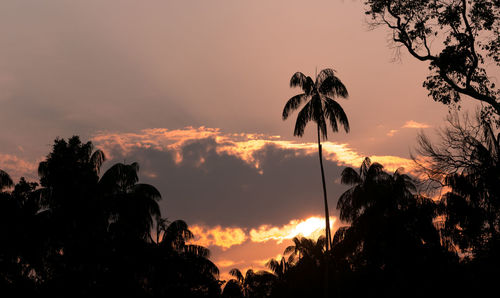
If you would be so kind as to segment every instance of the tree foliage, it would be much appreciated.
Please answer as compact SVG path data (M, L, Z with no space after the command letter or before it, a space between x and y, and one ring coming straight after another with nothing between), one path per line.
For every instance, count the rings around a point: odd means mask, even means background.
M366 12L372 19L372 26L387 26L392 32L392 38L398 48L403 47L416 59L428 62L431 73L423 84L429 91L429 95L436 101L446 104L458 103L464 94L487 105L486 112L500 115L499 90L492 78L500 65L500 2L484 0L446 0L442 1L428 0L368 0Z
M420 166L420 171L438 185L448 187L441 199L441 212L444 217L443 231L457 246L465 252L476 254L484 252L490 242L500 237L500 176L500 134L496 133L491 124L483 120L478 114L471 120L468 115L461 117L455 114L448 117L448 126L440 131L441 143L434 144L423 134L419 135L419 144L418 153L427 158L423 161L416 160Z
M0 170L0 234L3 239L0 248L0 295L7 297L15 295L27 296L84 297L108 296L137 297L220 297L219 269L209 260L209 252L207 248L187 243L194 236L183 221L168 222L162 218L158 204L162 196L153 185L139 183L139 164L115 164L99 177L101 167L105 159L104 152L94 149L91 142L83 143L75 136L68 140L56 139L51 152L39 165L40 186L23 178L14 186L8 174Z

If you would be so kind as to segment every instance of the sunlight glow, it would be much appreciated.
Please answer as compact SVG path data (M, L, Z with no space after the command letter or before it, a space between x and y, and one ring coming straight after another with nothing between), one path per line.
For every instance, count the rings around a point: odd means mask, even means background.
M278 244L283 242L286 239L291 239L297 236L316 238L324 233L325 223L324 217L319 217L313 216L303 220L292 220L287 224L281 227L266 225L262 225L255 229L250 229L250 239L254 242L265 242L271 240L275 240ZM333 227L337 217L330 217L330 227L333 231Z

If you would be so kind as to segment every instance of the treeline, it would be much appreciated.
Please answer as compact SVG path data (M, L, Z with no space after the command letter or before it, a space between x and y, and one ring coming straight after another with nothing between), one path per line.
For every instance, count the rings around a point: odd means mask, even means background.
M342 171L341 182L351 187L339 198L337 206L341 220L347 224L337 230L327 247L325 236L318 239L295 238L292 245L283 252L283 259L268 261L269 271L241 271L235 268L229 272L235 279L220 282L218 269L209 259L209 250L188 242L193 236L184 221L169 222L161 216L158 205L161 195L154 186L138 183L138 165L118 163L99 173L105 158L103 153L75 137L68 140L56 139L51 152L39 167L40 183L28 182L23 178L15 185L6 172L0 171L0 289L2 297L33 295L60 297L90 297L106 295L113 297L353 297L481 296L486 293L498 293L497 281L500 276L500 136L495 134L490 124L484 121L461 121L455 116L441 136L441 143L434 145L422 134L419 139L421 159L415 159L425 180L417 180L398 170L388 173L381 164L365 159L359 169L347 168ZM443 193L432 199L428 195L431 188L441 189Z
M418 180L409 176L399 169L392 173L385 171L382 165L365 159L358 170L348 167L341 173L341 182L352 187L340 196L337 206L342 221L349 225L337 229L329 246L323 236L318 239L294 238L292 246L286 248L280 260L270 260L267 265L273 273L247 271L245 275L235 268L230 272L235 278L229 281L223 291L223 297L491 297L499 294L500 257L500 134L495 134L491 124L478 116L473 120L456 116L449 116L448 127L442 130L440 143L434 144L423 134L419 136L419 158L414 158L419 172L424 179ZM424 194L437 195L432 199Z
M193 237L184 221L170 222L162 218L158 204L161 197L157 189L151 185L138 183L138 164L115 164L100 176L100 169L105 159L104 153L98 150L94 151L91 143L82 143L78 137L73 137L68 140L56 139L51 152L39 166L40 183L29 182L22 178L15 186L7 173L0 171L0 234L2 239L0 249L0 297L203 297L217 297L220 293L220 283L218 279L218 268L208 259L209 251L203 247L186 243Z

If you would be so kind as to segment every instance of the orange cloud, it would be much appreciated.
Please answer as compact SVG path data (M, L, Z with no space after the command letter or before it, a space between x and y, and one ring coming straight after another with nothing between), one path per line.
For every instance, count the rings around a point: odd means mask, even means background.
M243 261L236 262L231 260L217 260L219 261L215 261L215 262L219 268L232 268L236 265L243 263Z
M316 238L323 234L325 225L324 217L312 216L306 219L292 219L289 223L282 226L261 225L257 228L251 228L247 236L245 229L237 227L220 227L222 226L209 227L201 225L193 225L189 227L195 237L190 243L207 247L212 246L216 246L220 247L224 250L236 245L242 244L248 239L253 242L257 243L264 242L271 240L275 240L279 244L288 239L292 239L293 237L300 236L312 238ZM337 219L336 217L330 217L330 225L332 230Z
M235 156L256 168L260 170L260 162L256 153L269 144L280 148L294 150L296 155L302 155L317 154L317 142L301 142L282 140L280 136L273 136L262 134L240 133L223 133L218 129L202 127L197 128L187 127L183 129L170 130L162 128L144 129L137 133L99 133L93 137L94 143L109 155L115 148L126 156L132 149L143 148L165 151L169 150L173 152L175 161L180 164L183 160L182 151L182 146L191 141L206 138L212 138L216 143L215 151L219 154L226 154ZM366 155L362 154L350 148L348 144L332 142L323 142L324 158L333 161L340 165L358 167ZM390 171L402 167L408 168L412 161L404 158L393 156L368 156L372 159L379 161ZM200 160L199 165L203 165L203 160Z
M206 138L211 137L217 137L220 133L219 129L206 128L202 126L198 128L188 127L184 129L171 130L163 128L144 129L137 133L106 133L102 132L97 134L92 138L94 143L99 145L100 148L104 150L109 155L113 148L117 148L125 155L133 149L138 148L154 149L159 151L172 150L178 151L186 141ZM182 162L182 156L179 156L178 162Z
M399 131L397 130L394 129L390 130L387 134L387 136L391 137L397 132Z
M199 225L194 225L189 228L195 236L191 243L207 247L210 246L220 246L223 250L232 247L230 246L238 245L246 241L247 237L245 231L240 228L233 228L229 227L223 228L221 226L217 226L212 228L206 227Z
M425 123L420 123L412 120L408 120L402 127L403 128L427 128L431 127L429 125Z
M224 252L213 262L221 269L220 279L227 280L234 278L228 274L229 270L236 267L240 269L243 274L249 269L256 271L261 270L270 270L266 267L266 263L272 258L280 260L283 255L279 252L284 250L287 245L292 244L291 239L296 236L301 236L316 239L324 233L325 222L323 217L314 216L304 219L296 219L290 220L288 224L281 226L262 225L257 228L251 229L245 237L245 242L241 236L235 237L241 240L234 242L242 245L234 248L231 241L216 241L217 235L226 234L226 237L218 237L227 239L234 234L233 230L238 230L238 234L245 233L245 230L237 228L223 228L219 226L212 228L205 227L198 225L194 225L190 228L197 238L195 239L194 243L206 246L220 246ZM242 254L252 256L246 260L239 259ZM337 219L335 217L331 217L332 230ZM264 248L268 250L261 250Z

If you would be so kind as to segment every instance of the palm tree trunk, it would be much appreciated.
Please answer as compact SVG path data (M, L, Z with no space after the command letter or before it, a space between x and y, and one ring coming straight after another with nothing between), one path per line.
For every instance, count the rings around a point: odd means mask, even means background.
M320 129L318 123L317 128L318 144L318 148L320 164L322 180L323 192L324 196L325 214L325 232L326 236L325 253L325 262L324 267L325 265L324 286L324 297L327 298L329 295L328 283L329 279L328 264L328 255L330 244L330 237L331 239L330 232L329 211L328 207L326 187L324 171L322 159L322 147L320 137Z
M320 132L319 125L317 125L318 145L319 156L321 172L323 191L324 196L325 214L325 223L326 245L326 250L328 253L330 247L331 239L330 229L329 212L326 187L324 171L322 157L322 147L320 137Z

